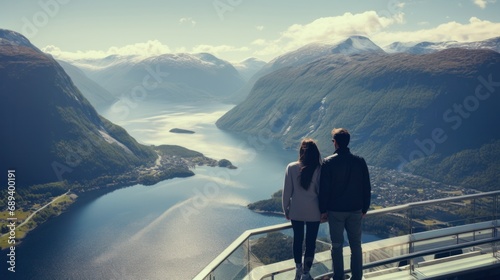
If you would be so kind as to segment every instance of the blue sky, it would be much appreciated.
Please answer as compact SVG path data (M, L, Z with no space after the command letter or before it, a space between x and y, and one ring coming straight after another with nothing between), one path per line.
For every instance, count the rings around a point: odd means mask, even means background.
M0 28L14 30L26 36L38 47L57 56L68 59L106 56L110 54L130 54L135 53L147 56L170 52L186 52L190 53L209 52L234 63L249 57L255 57L268 61L276 56L313 42L335 42L351 35L365 35L382 47L395 41L475 41L500 36L500 0L363 0L351 1L329 0L306 1L280 0L183 0L176 1L154 0L131 1L114 0L0 0Z

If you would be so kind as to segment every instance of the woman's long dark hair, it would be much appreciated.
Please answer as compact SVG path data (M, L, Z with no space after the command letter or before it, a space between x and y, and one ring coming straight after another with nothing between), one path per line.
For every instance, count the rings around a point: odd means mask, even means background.
M314 140L308 138L303 140L302 141L300 146L299 155L299 161L302 166L300 170L300 183L303 188L307 190L311 183L313 175L316 169L320 164L320 153L318 148Z

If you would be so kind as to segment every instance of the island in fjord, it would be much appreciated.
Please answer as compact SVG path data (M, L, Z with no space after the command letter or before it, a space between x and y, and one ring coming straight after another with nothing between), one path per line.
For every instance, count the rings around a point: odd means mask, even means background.
M194 131L178 128L174 128L168 131L172 133L188 134L192 134L196 133Z

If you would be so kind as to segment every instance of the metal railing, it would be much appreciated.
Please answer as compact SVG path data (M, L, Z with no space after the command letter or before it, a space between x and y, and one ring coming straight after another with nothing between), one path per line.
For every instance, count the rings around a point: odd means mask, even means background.
M390 263L408 261L409 273L415 273L415 259L426 255L439 253L451 249L463 248L486 243L491 244L492 255L497 256L498 228L500 226L498 220L500 191L483 193L445 198L412 203L381 209L369 211L364 219L364 232L373 232L377 235L384 235L373 250L367 250L368 243L364 245L364 270L373 270L381 266L387 268ZM248 230L239 237L202 270L194 279L205 280L234 279L274 279L277 275L293 273L294 268L293 259L289 254L281 254L272 251L280 251L279 248L270 248L274 246L287 246L291 239L291 223L285 223L277 225ZM331 270L331 261L329 249L322 244L329 244L328 235L328 227L322 223L318 237L316 258L311 273L318 275L327 275ZM287 248L291 255L291 245Z

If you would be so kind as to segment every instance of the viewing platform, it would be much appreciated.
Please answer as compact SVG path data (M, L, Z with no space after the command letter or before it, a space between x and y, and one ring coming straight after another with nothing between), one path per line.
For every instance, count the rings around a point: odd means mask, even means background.
M418 202L387 208L369 211L363 221L364 233L370 233L380 237L377 241L363 242L363 259L364 279L376 280L395 279L399 280L430 279L500 279L500 240L499 229L500 191L491 192ZM194 279L201 280L214 280L245 279L249 280L294 279L295 267L291 249L292 232L290 222L277 225L247 230L199 273ZM329 279L332 275L332 262L329 247L328 227L326 223L320 225L317 243L316 253L311 273L314 279ZM344 254L344 264L349 275L350 251L345 243Z

